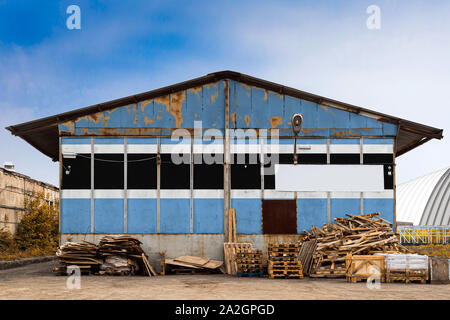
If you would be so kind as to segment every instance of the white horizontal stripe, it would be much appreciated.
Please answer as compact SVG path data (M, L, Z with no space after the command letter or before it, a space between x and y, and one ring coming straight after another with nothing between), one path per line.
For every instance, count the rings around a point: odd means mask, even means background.
M193 190L194 199L195 198L200 198L211 199L224 198L224 191L220 189L211 189L209 190Z
M331 192L331 198L338 199L360 199L361 197L361 196L360 192L351 192L333 191L335 192Z
M123 154L124 152L124 145L120 144L102 144L104 145L98 144L94 144L94 153L118 153Z
M183 144L169 145L165 144L167 145L162 144L161 147L161 153L173 153L177 154L178 153L189 154L191 149L191 145Z
M82 189L66 189L61 191L61 199L90 199L90 190ZM132 199L157 199L157 190L147 190L131 189L127 191L127 198ZM224 191L221 189L208 189L206 190L193 190L194 198L216 199L224 198ZM261 190L231 190L231 196L236 199L255 198L259 199L261 195ZM190 198L190 190L186 189L176 190L161 190L161 198L183 198L187 199ZM110 190L103 189L94 191L96 198L123 198L124 190L118 189ZM394 194L393 190L387 190L376 192L363 192L364 199L394 199ZM294 199L295 192L287 192L272 190L264 190L264 198L285 199ZM297 192L297 198L302 199L327 199L327 192L308 192ZM331 198L338 199L360 199L360 192L331 192Z
M82 153L86 154L86 153L90 154L91 152L91 145L89 144L63 144L62 147L62 153Z
M95 189L94 192L94 198L98 199L102 198L101 199L105 198L106 199L123 199L124 197L124 190L118 189Z
M360 145L342 144L330 144L330 153L346 154L349 153L360 153Z
M134 144L128 144L127 147L127 152L129 153L133 153L137 154L142 153L157 153L157 145L153 144L138 144L132 145Z
M307 191L305 192L297 192L297 198L304 199L326 199L327 197L327 193L325 192L311 192Z
M67 189L65 190L61 190L61 198L64 199L90 199L91 191L92 190L82 189Z
M264 190L263 195L264 193L264 198L267 199L271 198L272 199L289 199L293 200L295 197L295 192L287 192L272 190Z
M363 192L363 197L366 199L393 199L394 197L394 191L392 190L384 190L386 191L374 192Z
M169 190L167 189L163 189L165 190L160 190L160 198L163 199L189 199L190 197L190 190L188 189L173 189Z
M261 197L261 190L231 190L231 198L238 199L248 199L246 198L255 199L260 199Z
M233 153L260 153L261 151L260 145L256 144L246 144L248 145L240 144L231 144L230 147L230 152Z
M363 145L363 153L389 153L387 154L393 153L393 145L370 145L367 144Z
M204 154L212 154L223 153L224 147L223 145L214 144L208 145L204 145L194 144L193 147L193 152L197 154L203 153Z
M146 198L152 199L156 199L157 197L157 190L146 190L134 189L131 189L127 190L127 198L130 199L148 199Z

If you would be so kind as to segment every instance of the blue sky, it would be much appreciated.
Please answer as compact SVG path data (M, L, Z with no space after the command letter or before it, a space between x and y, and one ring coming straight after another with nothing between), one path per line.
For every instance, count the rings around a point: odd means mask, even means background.
M0 0L0 127L11 125L175 83L216 71L230 69L314 93L444 129L444 136L450 128L450 1L440 1L201 1L48 1ZM0 128L0 163L13 160L19 172L58 185L58 165L23 141ZM440 141L432 141L398 158L397 181L401 182L450 165L450 144L446 138ZM81 30L66 29L67 7L73 3L81 8ZM366 8L373 3L381 8L381 30L368 30Z

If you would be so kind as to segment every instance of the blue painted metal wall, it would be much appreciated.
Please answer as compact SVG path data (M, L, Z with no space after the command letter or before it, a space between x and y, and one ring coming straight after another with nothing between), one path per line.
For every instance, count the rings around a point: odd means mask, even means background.
M157 145L157 137L170 136L171 130L177 128L193 129L195 121L202 121L202 130L219 129L221 133L225 127L225 108L227 96L229 104L229 127L241 129L280 129L280 137L292 137L290 118L293 113L302 113L304 122L296 144L315 145L326 145L328 137L330 145L340 145L359 146L363 136L363 145L392 145L397 129L395 125L339 109L280 94L229 80L186 90L163 97L148 100L87 116L59 125L63 146L78 145L90 145L91 139L86 137L95 137L93 145L123 145L126 136L128 145ZM310 229L312 225L320 226L328 221L328 213L331 219L353 213L381 211L382 217L390 221L394 219L394 197L370 195L361 202L360 198L331 195L329 211L327 196L298 193L296 197L282 192L272 192L265 195L265 191L232 191L231 206L237 211L237 232L241 234L260 234L262 230L261 199L297 199L297 230ZM223 196L213 196L193 195L192 203L186 192L175 191L168 197L160 195L160 206L159 227L160 233L223 233L224 227L223 211L224 207ZM89 233L93 226L94 233L124 233L124 197L94 197L93 208L94 226L91 225L91 201L89 193L83 192L76 196L74 190L70 195L61 199L61 233ZM158 200L155 192L145 198L131 197L126 200L127 233L158 233ZM293 147L294 139L282 139L279 143ZM170 139L161 138L161 144L174 144Z

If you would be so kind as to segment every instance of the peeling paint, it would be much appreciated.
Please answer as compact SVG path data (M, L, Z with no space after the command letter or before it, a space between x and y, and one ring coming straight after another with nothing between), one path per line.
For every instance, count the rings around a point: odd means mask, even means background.
M250 117L247 115L246 114L244 118L245 120L246 126L249 127L250 121Z
M278 116L279 117L272 117L270 118L271 126L272 128L276 128L278 126L282 124L282 118Z
M181 91L171 95L170 112L174 117L175 119L176 124L176 128L180 128L181 125L183 121L182 114L182 108L183 102L186 98L185 91Z

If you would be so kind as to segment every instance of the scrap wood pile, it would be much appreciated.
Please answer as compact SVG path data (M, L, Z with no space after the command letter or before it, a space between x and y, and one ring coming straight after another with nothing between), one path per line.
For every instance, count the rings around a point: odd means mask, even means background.
M370 214L358 215L346 215L348 218L334 218L335 223L328 226L324 225L322 229L313 226L311 232L304 231L305 236L304 241L317 240L317 247L312 256L312 261L309 272L311 277L345 277L346 273L345 262L345 258L347 254L356 255L371 255L377 253L405 253L409 251L400 244L398 237L392 232L392 224L378 216L379 212Z
M100 241L98 246L92 243L85 241L79 243L71 242L67 242L60 246L56 253L58 259L59 265L52 270L59 275L67 275L67 266L78 266L82 274L134 275L139 272L146 273L151 276L156 274L148 261L147 257L141 247L141 242L138 240L129 236L119 236L115 237L109 236L105 236Z
M223 266L223 261L219 261L213 260L209 258L193 256L181 256L174 259L165 258L165 273L184 274L199 274L218 273L222 273L221 267Z
M58 248L56 255L58 259L59 265L52 270L59 275L67 275L67 267L74 265L78 266L83 274L96 272L103 261L97 258L97 246L94 244L84 241L81 243L67 242Z
M239 277L246 276L252 277L255 276L263 277L263 270L262 253L262 249L246 248L237 248L236 251L237 274Z
M105 261L100 267L100 274L117 275L133 275L141 271L146 273L150 276L155 276L156 274L148 262L147 257L141 247L142 242L130 236L105 236L99 241L98 252L99 257L104 259Z
M269 278L297 278L302 279L303 277L302 263L298 258L300 250L300 243L282 243L280 244L270 244L268 248L268 270Z

